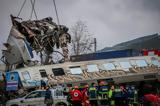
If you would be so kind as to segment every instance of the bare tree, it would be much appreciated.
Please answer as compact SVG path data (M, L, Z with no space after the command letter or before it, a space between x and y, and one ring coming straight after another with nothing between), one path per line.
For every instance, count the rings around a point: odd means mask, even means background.
M71 50L72 48L71 53L73 55L77 55L84 54L88 53L93 52L93 39L91 34L89 34L87 27L85 23L86 22L84 22L80 20L76 22L74 26L72 26L71 30L70 34L71 33L72 38L71 43L72 47Z

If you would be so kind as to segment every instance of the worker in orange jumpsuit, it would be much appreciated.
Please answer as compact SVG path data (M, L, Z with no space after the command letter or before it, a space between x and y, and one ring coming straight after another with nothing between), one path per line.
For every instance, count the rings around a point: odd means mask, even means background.
M82 93L78 90L78 86L75 86L71 93L72 101L72 106L82 106Z
M88 91L89 85L87 85L89 84L85 85L84 90L82 92L82 97L83 99L82 98L83 106L90 106L89 101L89 96Z

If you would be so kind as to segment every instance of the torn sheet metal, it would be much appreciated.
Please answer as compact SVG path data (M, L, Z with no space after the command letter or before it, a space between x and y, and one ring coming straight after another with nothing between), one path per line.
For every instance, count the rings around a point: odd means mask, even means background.
M68 33L68 29L66 26L62 25L57 25L57 24L53 22L51 17L49 17L39 20L34 20L22 21L22 19L15 17L11 15L11 18L13 26L11 29L10 34L8 38L7 42L10 46L10 48L7 47L7 48L8 49L3 51L3 55L5 56L6 60L9 64L14 64L23 60L24 63L31 59L33 57L32 50L34 50L38 53L40 52L44 52L45 59L48 60L48 57L52 54L54 50L53 49L54 47L58 48L62 48L62 52L63 50L65 60L68 61L68 51L67 44L71 42L71 37ZM14 56L15 54L17 57L15 60L15 61L10 58ZM45 62L41 64L48 64L48 61L45 61Z

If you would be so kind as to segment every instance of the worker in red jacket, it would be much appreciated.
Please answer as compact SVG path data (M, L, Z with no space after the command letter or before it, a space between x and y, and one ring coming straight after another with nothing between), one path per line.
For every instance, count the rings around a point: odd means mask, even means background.
M144 97L145 101L144 105L146 106L150 105L155 106L160 106L156 104L160 104L160 97L156 95L152 94L145 94Z
M72 106L82 106L82 93L78 90L78 86L75 86L72 92L71 91L72 102Z
M84 90L82 92L82 97L83 99L82 98L83 106L90 106L89 101L89 96L88 91L89 85L87 85L89 84L85 85Z

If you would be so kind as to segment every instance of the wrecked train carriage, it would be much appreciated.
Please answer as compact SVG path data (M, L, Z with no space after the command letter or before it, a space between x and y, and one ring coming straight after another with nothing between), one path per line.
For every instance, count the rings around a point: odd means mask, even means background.
M41 79L42 80L46 82L50 85L60 84L75 85L80 85L85 83L89 84L93 82L97 83L99 80L110 81L117 83L126 83L130 82L147 81L152 81L156 79L160 78L160 64L158 61L158 57L156 56L139 56L135 57L119 58L112 59L94 60L90 61L76 62L67 62L62 64L38 66L31 67L18 69L12 72L17 72L19 76L22 83L23 87L27 88L32 87L40 86Z

